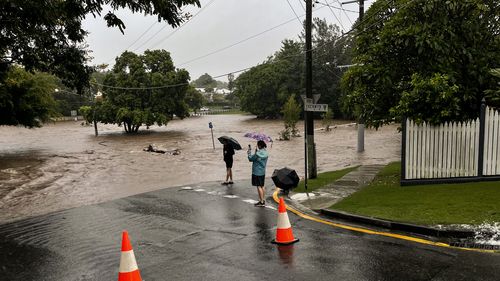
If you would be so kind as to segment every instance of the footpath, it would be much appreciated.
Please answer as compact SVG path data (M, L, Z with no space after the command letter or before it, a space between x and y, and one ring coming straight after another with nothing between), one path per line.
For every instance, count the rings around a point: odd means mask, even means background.
M349 223L359 224L377 228L397 232L412 233L428 237L432 237L437 240L449 242L453 246L490 249L499 250L499 246L483 245L474 245L473 239L475 235L474 231L470 230L440 229L428 226L388 220L348 213L341 211L330 209L331 206L361 189L370 183L385 165L363 165L328 185L308 193L300 193L290 192L286 200L287 204L300 211L310 215L323 216L330 219L339 220Z

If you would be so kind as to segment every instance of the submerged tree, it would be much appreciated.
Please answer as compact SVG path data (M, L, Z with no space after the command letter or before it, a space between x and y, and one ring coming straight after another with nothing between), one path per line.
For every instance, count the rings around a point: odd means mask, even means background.
M284 123L285 127L284 131L280 132L282 139L287 140L291 137L295 137L299 136L298 133L297 124L300 118L301 109L300 105L296 101L294 95L291 95L288 99L284 106L282 110Z
M186 102L186 96L189 86L189 73L183 69L175 69L169 53L164 50L147 51L141 56L127 51L117 58L114 67L104 80L105 88L102 102L96 103L96 120L105 123L123 125L127 133L137 132L142 125L150 126L154 124L160 126L165 125L175 116L183 118L188 116L188 106Z

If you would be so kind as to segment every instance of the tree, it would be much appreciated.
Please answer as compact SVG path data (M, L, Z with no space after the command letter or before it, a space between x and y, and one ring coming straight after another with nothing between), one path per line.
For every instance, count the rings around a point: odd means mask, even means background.
M192 84L197 88L199 88L212 89L217 87L217 81L210 76L209 74L205 73L206 74L201 75L198 79L194 80Z
M355 60L356 66L349 69L343 79L343 87L346 92L348 106L355 109L360 117L364 118L368 126L378 127L395 119L400 121L403 115L418 121L427 121L433 124L455 120L459 121L477 117L484 91L493 87L494 77L488 72L493 68L498 68L500 64L500 1L468 0L426 0L400 1L378 0L369 9L362 24L358 25L358 34L356 40Z
M330 125L331 126L333 122L333 112L330 108L323 114L322 115L322 124L325 128L326 133L327 132L331 131Z
M284 140L288 140L291 135L293 137L298 136L298 130L296 126L300 118L301 109L300 105L296 101L294 95L291 95L288 99L284 106L282 110L285 128L285 130L281 132L281 135Z
M189 86L186 92L186 100L188 107L196 113L198 109L200 109L203 105L205 101L205 100L202 94L192 86Z
M183 118L188 116L188 106L186 102L186 94L188 90L189 73L183 69L175 69L169 53L164 50L147 51L141 56L127 51L118 57L112 71L105 77L104 84L109 87L104 90L103 101L96 104L96 119L101 122L122 125L127 133L137 132L142 125L150 126L154 124L160 126L165 125L175 116Z
M241 74L235 81L235 94L240 100L242 110L249 112L256 115L260 118L277 118L281 116L281 109L288 99L291 93L301 93L304 91L302 85L304 69L304 63L302 53L302 44L291 40L283 41L281 50L271 57L265 62Z
M491 69L490 73L494 78L497 83L494 87L485 91L485 97L488 101L489 104L494 106L498 108L500 108L500 68L496 68L498 69Z
M263 118L275 118L280 116L281 109L292 93L297 93L296 101L300 103L300 95L305 94L305 78L304 45L303 41L283 40L281 49L262 64L247 71L239 76L234 83L235 93L241 100L242 109ZM337 26L328 24L325 20L315 18L313 26L313 94L321 94L321 103L325 103L338 112L340 117L347 117L351 115L340 108L341 99L340 80L342 73L338 66L345 64L350 64L352 43L350 37L346 36L342 37ZM258 106L266 99L266 107Z
M52 117L56 115L56 103L53 98L52 94L58 85L55 77L46 73L37 72L31 73L18 66L14 66L9 68L8 72L4 74L5 76L4 82L0 86L0 116L1 124L6 125L22 125L30 128L35 127L40 127L43 122L47 121Z
M123 33L126 25L114 12L125 7L136 13L143 13L147 15L157 15L159 21L164 20L174 27L179 25L183 20L183 15L180 8L186 5L194 4L199 6L199 0L143 0L139 1L127 0L88 0L84 1L74 0L61 1L57 0L35 1L13 0L2 0L0 4L0 85L5 84L5 80L10 69L15 65L22 65L24 69L31 72L35 70L48 72L61 78L65 85L82 93L87 86L93 69L85 64L89 59L87 46L85 44L86 31L82 29L82 20L89 15L97 17L107 10L104 19L109 27L118 27ZM31 126L36 121L24 118L1 115L6 116L0 119L0 124L10 124L13 119L20 121L27 121L21 125ZM2 102L16 105L16 101L4 100ZM21 113L22 110L13 109Z

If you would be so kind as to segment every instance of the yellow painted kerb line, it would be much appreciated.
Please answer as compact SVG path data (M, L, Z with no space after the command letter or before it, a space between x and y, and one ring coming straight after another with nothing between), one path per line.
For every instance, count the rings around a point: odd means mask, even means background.
M395 238L433 246L443 247L471 251L491 253L496 253L496 250L491 250L477 249L458 247L450 246L449 244L440 242L436 242L419 238L403 235L385 232L372 230L364 228L350 226L338 223L331 222L323 219L307 215L287 205L286 208L298 216L309 220L336 227L353 231L374 235L377 235ZM273 198L277 204L279 203L278 190L273 193Z

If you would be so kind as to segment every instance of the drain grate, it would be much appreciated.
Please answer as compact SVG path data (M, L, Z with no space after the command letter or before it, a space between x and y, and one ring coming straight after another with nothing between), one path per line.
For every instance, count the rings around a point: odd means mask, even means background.
M450 246L456 247L469 248L477 249L492 250L500 250L500 245L492 245L476 243L468 242L454 242L450 243Z

